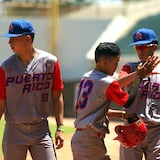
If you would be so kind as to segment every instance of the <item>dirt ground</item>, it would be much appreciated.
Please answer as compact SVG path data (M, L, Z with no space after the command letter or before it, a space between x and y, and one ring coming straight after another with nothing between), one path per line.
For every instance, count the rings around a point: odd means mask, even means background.
M119 156L119 142L112 139L116 137L116 133L114 131L114 127L119 124L123 124L122 123L121 121L117 122L119 121L111 121L110 124L110 132L112 132L108 135L106 135L105 141L107 148L109 154L112 160L118 160ZM68 135L65 135L65 140L64 147L62 149L58 150L56 150L57 154L58 160L73 160L72 155L71 149L70 142L72 135L72 134ZM64 125L69 126L73 126L73 121L75 120L71 119L65 119L64 121ZM31 158L29 154L28 155L27 160L31 160ZM51 122L52 124L52 119Z
M110 154L111 160L119 160L119 142L115 140L112 139L116 137L116 133L114 131L114 127L117 125L122 124L122 121L110 121L110 134L108 135L106 135L105 142L108 152L109 156ZM64 136L65 140L64 147L62 149L56 150L57 156L57 160L73 160L72 155L72 153L70 143L72 135L73 134L68 134ZM64 120L64 125L67 126L73 126L73 123L74 119L66 118ZM28 152L27 159L25 160L32 160L32 158L31 158L29 153ZM51 117L49 120L50 123L55 123L55 122ZM0 158L0 160L3 160L3 158Z

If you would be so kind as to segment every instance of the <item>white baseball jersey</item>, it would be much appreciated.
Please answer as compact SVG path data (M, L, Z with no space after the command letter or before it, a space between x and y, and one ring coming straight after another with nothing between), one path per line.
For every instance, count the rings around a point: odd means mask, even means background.
M1 65L5 72L6 86L6 104L5 117L7 122L13 123L17 123L36 122L45 119L50 115L51 111L51 94L52 90L63 90L63 84L60 72L59 64L56 57L46 52L41 50L37 50L38 55L31 60L26 69L16 54L14 54L5 60Z
M156 124L158 123L159 125L160 121L160 74L156 74L152 75L143 79L140 85L139 90L135 99L129 108L128 108L125 110L129 113L136 113L146 121L149 121ZM120 76L125 75L125 73L129 73L135 71L136 68L139 63L140 62L135 62L137 63L128 63L125 65L123 67L120 73ZM157 72L160 71L160 65L157 65L153 72Z

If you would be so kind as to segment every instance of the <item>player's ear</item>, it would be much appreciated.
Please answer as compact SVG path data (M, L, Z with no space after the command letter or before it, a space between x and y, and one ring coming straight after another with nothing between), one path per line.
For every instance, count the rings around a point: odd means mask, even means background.
M108 65L109 60L107 59L109 58L105 57L103 59L103 63L106 65Z
M25 39L29 41L30 39L31 41L31 36L29 35L24 36L27 38Z
M154 44L153 47L153 51L156 51L158 48L158 44Z

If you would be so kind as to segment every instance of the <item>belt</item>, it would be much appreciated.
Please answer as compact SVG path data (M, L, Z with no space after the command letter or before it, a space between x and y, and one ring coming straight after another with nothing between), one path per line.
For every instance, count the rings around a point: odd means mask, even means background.
M31 122L33 121L27 122L22 123L25 125L32 126L33 125L37 125L48 121L45 119L43 120L37 121L35 121Z
M82 131L88 129L94 130L93 131L97 136L98 137L101 139L105 138L105 133L95 131L94 129L90 128L77 128L76 131Z

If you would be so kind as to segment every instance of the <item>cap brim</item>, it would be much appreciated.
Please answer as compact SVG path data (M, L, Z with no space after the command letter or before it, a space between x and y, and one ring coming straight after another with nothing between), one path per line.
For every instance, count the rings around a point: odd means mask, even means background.
M131 46L140 45L147 44L153 41L137 41L139 42L134 42L130 44Z
M144 41L139 41L131 43L130 46L140 45L152 43L151 42L155 40L151 40L147 41L146 40Z
M34 31L30 32L26 32L19 34L10 34L8 33L0 35L2 37L8 37L8 38L21 36L24 35L26 35L34 33Z
M4 35L0 35L2 37L6 37L10 38L11 37L16 37L24 35L22 34L2 34Z

